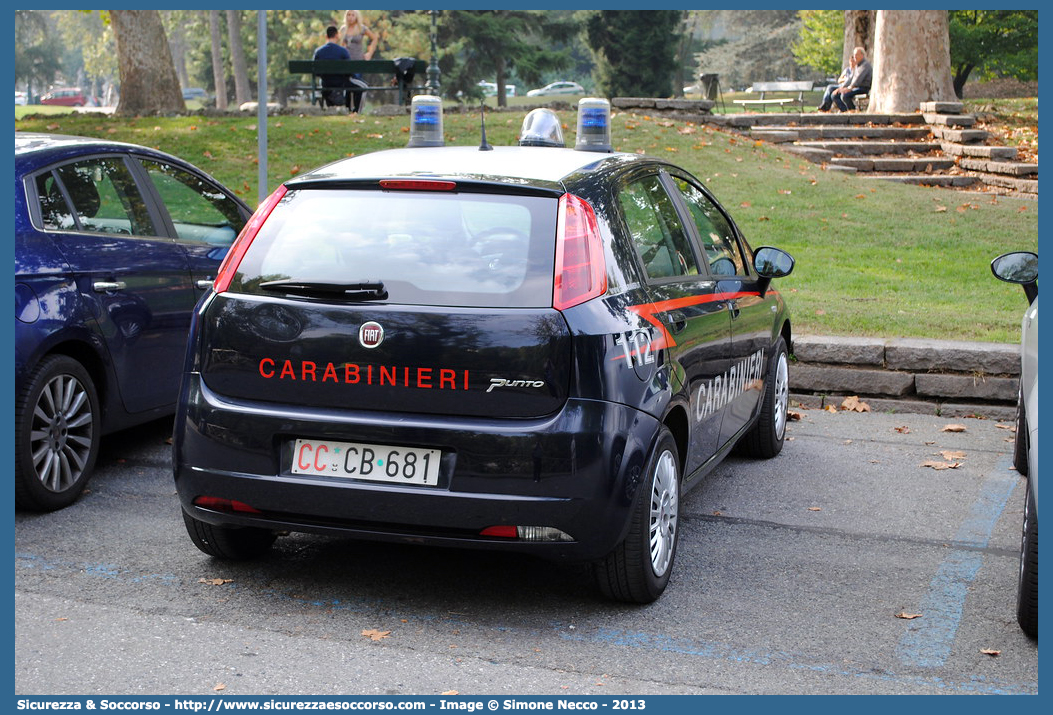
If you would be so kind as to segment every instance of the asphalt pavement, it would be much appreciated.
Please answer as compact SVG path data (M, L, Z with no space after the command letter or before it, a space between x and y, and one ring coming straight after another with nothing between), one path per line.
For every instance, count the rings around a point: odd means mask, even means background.
M1038 647L1021 633L1015 621L1015 595L1024 480L1009 466L1013 433L1008 423L918 415L802 410L781 455L772 460L729 459L682 500L680 548L671 584L659 601L645 608L607 603L597 596L583 568L518 556L369 543L304 535L284 536L270 555L253 563L233 564L212 560L194 549L184 531L170 472L169 420L108 438L91 491L72 507L52 514L15 514L15 692L20 695L230 695L540 694L555 695L766 694L963 694L1038 693Z

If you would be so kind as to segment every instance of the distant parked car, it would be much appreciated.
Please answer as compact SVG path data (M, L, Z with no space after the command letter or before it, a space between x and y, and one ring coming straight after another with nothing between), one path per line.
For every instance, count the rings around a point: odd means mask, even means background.
M24 106L28 104L28 98L26 92L15 91L15 106Z
M1020 557L1017 612L1018 623L1025 634L1034 639L1038 638L1038 505L1038 419L1039 415L1038 396L1038 256L1030 252L1015 252L1001 255L991 263L991 270L998 279L1022 285L1030 304L1022 319L1020 391L1018 401L1013 464L1017 471L1027 479Z
M585 94L584 88L578 83L571 81L560 81L551 83L541 88L533 89L527 92L527 96L533 97L538 96L563 95L581 95Z
M170 414L175 405L187 337L195 304L209 288L228 249L251 215L247 205L201 170L173 156L140 146L90 138L16 132L14 157L15 419L15 502L17 508L50 511L69 505L81 494L93 470L101 435Z
M197 87L183 88L182 94L184 100L197 100L203 102L208 102L210 98L208 92L202 88Z
M482 90L484 97L492 97L497 95L497 84L493 82L481 81L477 83ZM505 83L505 91L506 97L512 97L516 96L516 85Z
M70 106L79 107L85 106L89 104L89 100L80 87L56 88L41 97L40 103L44 105Z

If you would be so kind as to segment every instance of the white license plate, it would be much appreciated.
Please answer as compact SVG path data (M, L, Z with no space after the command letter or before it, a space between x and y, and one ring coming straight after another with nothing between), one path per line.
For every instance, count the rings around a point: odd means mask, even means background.
M294 441L291 471L295 474L329 476L396 484L437 486L442 452L439 450L419 449L373 444L298 439Z

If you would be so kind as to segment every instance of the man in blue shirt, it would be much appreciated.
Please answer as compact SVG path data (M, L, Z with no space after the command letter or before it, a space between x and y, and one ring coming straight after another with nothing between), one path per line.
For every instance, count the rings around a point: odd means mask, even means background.
M321 75L321 81L323 89L323 96L325 103L331 106L343 104L350 113L352 93L344 90L350 86L349 76L341 75ZM331 25L326 29L327 42L314 51L313 60L351 60L350 53L338 40L338 29Z

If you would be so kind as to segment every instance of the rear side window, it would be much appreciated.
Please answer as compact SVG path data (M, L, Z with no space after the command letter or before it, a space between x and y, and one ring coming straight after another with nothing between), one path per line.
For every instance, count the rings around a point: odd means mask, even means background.
M651 175L630 184L619 193L619 201L631 236L649 279L659 279L699 275L699 269L687 234L674 206L657 175Z
M371 190L291 190L274 210L250 246L229 289L234 292L265 293L259 283L280 280L343 284L382 281L390 303L447 306L512 307L546 307L551 305L557 199L534 197L436 192L390 192Z

